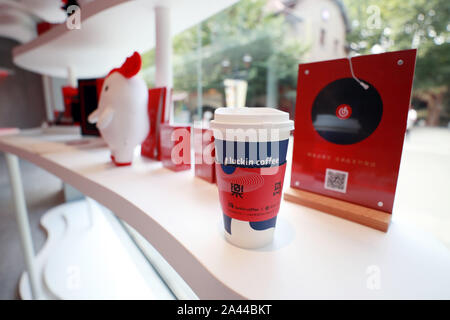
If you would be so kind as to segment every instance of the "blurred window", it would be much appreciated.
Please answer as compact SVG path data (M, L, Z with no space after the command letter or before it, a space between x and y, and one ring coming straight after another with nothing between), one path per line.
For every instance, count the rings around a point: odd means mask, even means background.
M413 96L413 108L422 108L417 117L430 125L450 125L450 96L449 92L450 74L447 67L450 63L450 29L448 0L413 0L409 1L391 0L241 0L232 6L181 33L173 38L174 92L177 96L173 120L183 122L204 119L204 113L208 111L208 117L218 107L237 105L253 107L275 107L290 113L294 117L298 63L341 58L345 53L356 54L367 54L406 49L413 47L418 50ZM144 67L142 72L150 87L154 87L154 49L143 55ZM421 101L420 105L414 105L414 101ZM323 28L326 20L327 28Z

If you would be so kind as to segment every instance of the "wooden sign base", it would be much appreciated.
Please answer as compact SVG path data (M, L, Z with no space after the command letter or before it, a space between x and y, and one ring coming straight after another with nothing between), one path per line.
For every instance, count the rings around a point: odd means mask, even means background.
M391 214L344 201L313 193L292 188L289 188L284 194L284 199L299 204L315 209L343 218L385 232L387 232L391 219Z

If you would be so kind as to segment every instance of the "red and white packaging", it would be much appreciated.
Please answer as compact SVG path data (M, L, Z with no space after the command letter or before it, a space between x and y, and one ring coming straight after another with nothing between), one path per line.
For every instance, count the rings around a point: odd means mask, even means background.
M171 170L176 171L190 170L191 166L191 147L190 136L191 130L190 126L176 125L166 124L161 124L160 138L161 158L163 166Z
M195 162L195 175L200 178L212 183L216 183L215 156L214 136L212 129L198 128L193 129L194 140Z

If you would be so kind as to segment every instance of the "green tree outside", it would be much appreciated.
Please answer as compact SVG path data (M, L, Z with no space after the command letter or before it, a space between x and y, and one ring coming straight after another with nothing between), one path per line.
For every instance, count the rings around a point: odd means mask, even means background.
M255 103L257 98L266 95L267 72L269 65L276 66L276 82L281 83L290 83L295 89L298 67L306 48L296 39L286 36L288 27L283 16L267 12L266 7L267 0L242 0L229 8L202 22L199 29L196 25L173 38L174 88L179 91L195 92L197 87L199 48L199 37L201 41L202 73L201 85L204 92L213 89L225 96L223 80L228 78L248 80L247 103ZM143 69L152 69L154 64L154 49L143 55ZM153 85L154 72L150 71L145 75L149 86ZM251 62L246 62L244 57L250 57Z
M428 125L447 124L450 120L450 102L449 95L450 73L450 2L446 0L344 0L352 22L353 30L348 36L348 42L351 50L361 54L366 54L414 48L418 49L413 91L413 97L427 102L427 110L426 119Z

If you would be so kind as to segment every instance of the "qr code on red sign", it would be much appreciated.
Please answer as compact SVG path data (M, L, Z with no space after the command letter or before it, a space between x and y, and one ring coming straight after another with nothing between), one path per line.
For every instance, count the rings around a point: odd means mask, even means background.
M324 188L330 190L335 191L343 193L346 193L348 177L348 172L341 171L327 168L326 171Z

